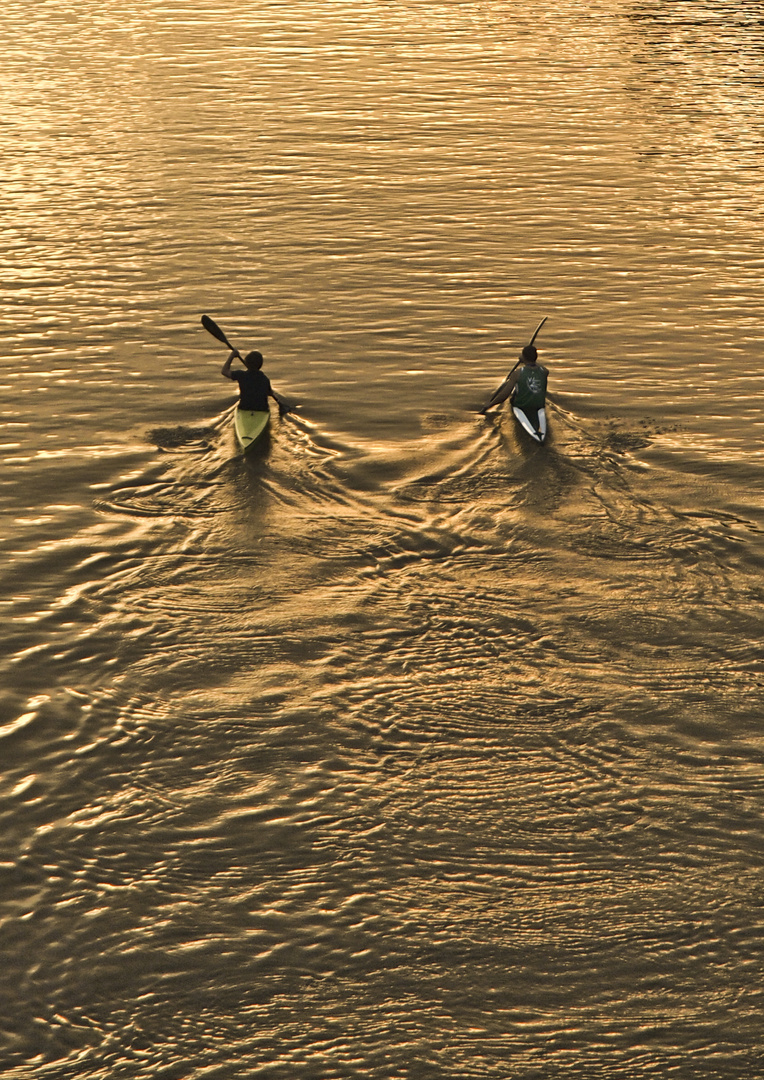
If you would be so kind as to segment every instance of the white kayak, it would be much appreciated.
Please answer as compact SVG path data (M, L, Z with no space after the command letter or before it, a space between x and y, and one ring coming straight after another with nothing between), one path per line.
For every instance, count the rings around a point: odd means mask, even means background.
M541 444L545 441L547 430L547 426L545 408L541 408L536 411L535 419L519 407L513 406L513 412L517 420L526 432L536 441Z

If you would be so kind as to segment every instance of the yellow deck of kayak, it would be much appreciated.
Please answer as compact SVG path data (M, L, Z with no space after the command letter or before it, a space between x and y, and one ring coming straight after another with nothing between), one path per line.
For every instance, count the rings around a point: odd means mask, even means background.
M234 428L237 442L240 448L245 452L258 441L268 427L270 416L270 412L247 410L236 407L234 417Z

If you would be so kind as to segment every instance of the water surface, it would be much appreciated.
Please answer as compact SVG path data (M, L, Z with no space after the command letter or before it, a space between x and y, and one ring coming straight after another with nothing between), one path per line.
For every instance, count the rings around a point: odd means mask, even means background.
M760 382L762 44L755 9L734 3L328 3L64 4L5 5L2 152L4 163L2 449L2 947L6 968L0 1058L11 1078L137 1077L752 1077L762 1066L762 426ZM303 404L250 459L234 452L223 348L200 328L208 311L240 348L261 347L274 386ZM550 441L530 446L508 417L476 415L545 314L539 348L551 372Z

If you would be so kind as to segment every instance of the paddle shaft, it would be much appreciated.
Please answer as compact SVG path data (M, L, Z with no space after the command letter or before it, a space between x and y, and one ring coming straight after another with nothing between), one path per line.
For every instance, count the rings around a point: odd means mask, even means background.
M547 320L547 317L544 317L537 327L526 347L533 345L534 342L544 324ZM522 353L520 357L508 374L507 379L513 373L522 361Z

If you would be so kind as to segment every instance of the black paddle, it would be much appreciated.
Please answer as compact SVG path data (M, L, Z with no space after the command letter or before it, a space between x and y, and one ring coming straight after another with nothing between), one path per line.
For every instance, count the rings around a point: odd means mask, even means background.
M495 400L505 386L507 381L522 361L522 352L521 355L501 384L494 393L486 406L479 410L480 414L484 415L487 410L492 407L492 405L501 402L495 402ZM528 344L529 345L533 344L537 336L547 319L546 315L541 321L534 332Z
M240 353L229 341L225 334L219 326L213 319L206 315L202 315L201 320L203 327L213 336L218 340L226 345L239 359L243 359Z

